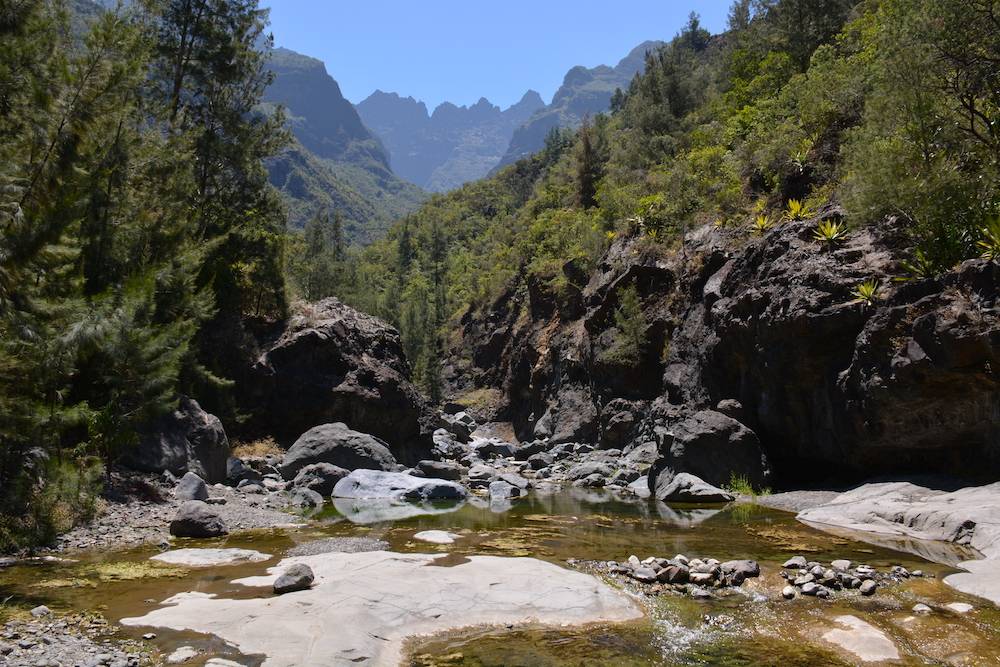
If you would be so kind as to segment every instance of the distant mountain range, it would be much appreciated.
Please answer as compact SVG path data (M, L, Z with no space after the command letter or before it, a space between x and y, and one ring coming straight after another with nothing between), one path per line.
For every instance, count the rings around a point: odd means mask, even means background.
M506 152L495 167L499 168L540 151L544 146L545 138L553 128L577 128L584 118L608 111L611 99L616 89L627 89L633 77L644 70L646 54L662 45L660 41L647 41L636 47L614 67L603 65L590 69L580 66L574 67L565 75L563 83L555 94L551 103L536 113L515 131Z
M268 66L276 77L263 96L267 105L284 105L294 141L282 154L267 162L271 182L284 196L288 206L290 227L301 227L319 210L338 210L344 216L346 236L351 242L366 243L379 237L392 221L415 209L426 196L418 187L399 178L390 168L388 156L382 142L365 127L353 105L343 97L338 84L327 72L322 61L279 47L272 52Z
M503 111L483 97L476 104L466 107L446 102L440 105L430 115L425 104L414 99L376 90L373 94L355 106L364 123L381 138L389 151L391 165L395 173L427 190L438 192L447 191L488 174L505 154L515 130L546 105L537 92L528 90L519 102Z

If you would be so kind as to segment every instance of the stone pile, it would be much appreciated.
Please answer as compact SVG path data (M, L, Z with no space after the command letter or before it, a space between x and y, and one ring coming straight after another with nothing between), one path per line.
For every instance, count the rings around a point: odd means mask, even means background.
M792 599L800 595L827 598L837 591L852 591L863 596L873 596L881 586L903 581L912 577L922 577L926 575L920 570L910 571L899 565L893 566L888 572L880 572L873 567L865 564L856 564L849 560L843 559L834 560L828 565L813 561L809 561L803 556L798 555L789 559L784 563L781 575L788 583L782 590L782 596L786 599Z
M695 598L707 598L714 597L712 590L739 588L746 580L760 576L760 568L757 562L752 560L732 560L723 562L713 558L690 558L678 553L673 559L653 556L641 560L635 555L630 556L627 561L592 561L588 562L570 561L570 565L582 565L613 578L624 578L641 585L647 593L658 594L671 591L688 595Z

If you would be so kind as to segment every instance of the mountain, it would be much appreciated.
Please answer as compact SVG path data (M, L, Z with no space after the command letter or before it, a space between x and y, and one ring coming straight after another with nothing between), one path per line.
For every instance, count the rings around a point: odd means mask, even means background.
M509 145L497 168L510 164L539 151L544 146L545 138L553 128L577 128L585 117L605 112L609 109L612 96L616 89L627 89L633 77L644 70L646 53L658 49L664 43L657 41L646 41L636 47L614 67L603 65L590 69L580 66L570 69L549 105L533 114L524 124L516 129Z
M391 168L400 176L430 191L447 191L484 176L496 165L504 154L515 129L546 105L537 92L528 90L519 102L504 111L483 98L471 106L459 106L445 102L429 113L425 104L412 98L377 90L356 107L365 125L373 130L389 149Z
M365 126L351 103L344 98L338 84L327 72L322 61L282 48L273 50L268 66L276 77L264 96L266 105L284 105L294 142L278 156L267 162L272 184L282 192L288 206L290 227L302 227L318 210L334 208L344 215L349 241L365 243L379 237L393 220L413 210L425 198L421 190L397 177L390 168L388 155L383 145Z

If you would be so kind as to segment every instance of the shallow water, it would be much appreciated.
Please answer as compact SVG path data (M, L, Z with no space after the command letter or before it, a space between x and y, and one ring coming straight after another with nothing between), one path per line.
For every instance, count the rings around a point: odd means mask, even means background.
M625 560L629 555L670 557L678 553L726 559L753 558L762 564L762 578L748 581L738 594L706 602L669 594L641 601L648 611L647 619L629 624L570 629L534 628L475 628L410 643L412 665L725 665L853 665L856 660L820 639L839 615L856 615L887 633L904 655L902 664L1000 665L1000 612L990 604L952 591L940 579L951 570L909 554L823 533L795 521L792 514L751 506L717 509L668 507L661 503L625 501L597 492L574 489L551 495L533 495L505 506L493 506L477 499L461 505L438 505L421 509L431 513L409 516L384 508L343 504L329 506L304 528L261 531L218 540L180 541L175 546L250 548L273 555L269 561L196 569L151 564L154 548L73 556L78 562L23 565L0 571L0 599L12 596L10 604L28 608L43 603L56 610L92 610L112 620L145 614L174 593L197 591L238 598L270 595L269 591L232 584L234 579L263 573L293 547L329 537L368 537L386 541L394 551L442 554L434 565L448 567L473 554L531 556L565 565L566 559ZM797 553L822 562L843 557L882 569L897 564L937 575L881 590L875 598L845 597L825 601L803 597L787 603L778 593L785 582L778 577L781 562ZM191 645L256 666L263 656L243 656L212 637L158 630L155 643L164 655L181 645ZM966 617L941 611L915 618L909 610L917 601L937 606L956 601L971 602L977 609ZM414 533L436 529L460 535L453 545L435 545L413 540ZM123 636L138 637L148 629L121 629Z

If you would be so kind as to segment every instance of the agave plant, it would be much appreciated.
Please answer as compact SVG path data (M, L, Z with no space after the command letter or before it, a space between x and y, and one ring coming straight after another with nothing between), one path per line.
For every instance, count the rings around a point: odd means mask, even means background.
M859 303L867 306L872 306L878 297L879 283L876 279L870 278L855 287L851 294L856 298L851 303Z
M761 236L768 231L773 228L774 224L770 216L761 214L756 216L754 220L751 224L751 230L756 236Z
M819 222L813 236L815 240L826 245L827 247L831 247L840 243L847 237L848 233L846 223L830 220L825 220Z
M983 237L977 244L982 250L981 256L986 259L993 261L1000 261L1000 214L988 219L986 225L981 230Z
M902 281L926 279L936 277L939 272L937 263L926 254L923 250L918 248L914 253L913 261L902 261L901 266L908 275L897 279Z
M785 213L785 218L789 220L802 220L813 216L813 212L809 206L801 201L796 199L790 199L787 203Z

